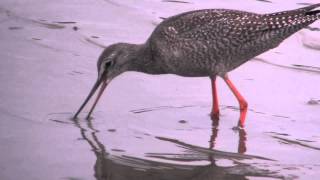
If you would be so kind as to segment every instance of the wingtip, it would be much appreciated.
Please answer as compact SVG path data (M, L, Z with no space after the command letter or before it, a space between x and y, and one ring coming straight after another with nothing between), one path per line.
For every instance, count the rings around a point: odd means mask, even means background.
M320 3L315 3L317 4L310 5L300 9L303 9L301 10L309 11L313 10L319 7L320 7Z
M314 11L309 11L304 14L307 15L311 15L309 16L316 15L320 14L320 10L312 10Z

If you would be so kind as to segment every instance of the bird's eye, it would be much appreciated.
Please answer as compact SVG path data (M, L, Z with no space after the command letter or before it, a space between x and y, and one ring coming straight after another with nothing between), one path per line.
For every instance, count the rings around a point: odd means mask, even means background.
M105 69L107 69L112 66L113 66L113 61L109 60L111 61L107 61L105 64Z

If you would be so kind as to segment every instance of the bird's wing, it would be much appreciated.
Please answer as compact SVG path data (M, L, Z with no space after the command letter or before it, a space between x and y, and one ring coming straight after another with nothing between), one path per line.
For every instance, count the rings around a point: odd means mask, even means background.
M269 29L268 24L261 21L261 15L253 15L249 16L244 15L237 17L226 17L216 20L200 26L189 31L184 32L176 35L176 38L181 39L190 39L200 41L213 41L227 38L230 39L244 41L251 41L253 40L262 33Z
M315 4L308 6L300 8L294 10L290 10L284 11L273 13L268 14L266 15L273 16L288 16L301 15L305 15L305 13L307 13L319 7L320 7L320 3L316 3L318 4Z
M202 10L184 13L167 19L160 25L156 29L151 37L151 41L153 41L153 49L157 49L156 45L163 50L159 53L173 58L192 56L199 57L203 54L211 53L215 56L221 54L230 54L230 50L238 50L244 54L243 56L249 52L252 54L258 54L269 49L277 47L284 39L300 29L315 21L319 16L317 10L311 11L320 5L319 4L295 10L269 14L258 14L240 11L232 10L216 9ZM254 49L255 53L251 53L252 49Z
M199 41L206 42L210 44L219 42L232 41L239 45L256 41L262 41L268 39L274 39L276 44L290 35L320 18L320 10L312 10L320 6L320 3L314 5L294 10L262 15L258 14L236 11L222 12L220 16L210 21L203 22L186 31L181 31L175 30L175 27L167 27L171 30L173 39L176 39L178 43L183 40L186 41Z
M256 41L264 35L269 29L269 25L258 19L261 18L261 15L251 14L244 14L237 17L223 17L201 25L187 31L182 32L178 32L174 27L168 27L168 30L171 31L171 38L166 40L171 41L172 46L179 47L181 50L188 47L184 45L189 45L196 49L198 45L204 48L210 48L214 47L220 51L227 50L231 46L238 47L242 45Z
M262 15L260 14L234 10L216 9L200 10L179 15L172 17L178 19L172 21L166 26L169 33L174 38L181 39L192 39L192 41L205 41L218 39L222 37L237 38L240 40L251 41L263 34L267 33L276 34L277 32L287 28L294 27L294 26L299 29L319 19L320 10L313 10L320 7L320 3L293 10L285 11Z
M246 43L249 42L255 41L258 33L261 33L268 27L264 24L257 20L262 16L258 14L232 10L226 10L222 9L218 10L214 9L215 10L205 10L197 11L175 16L162 23L154 32L150 40L153 41L153 49L161 49L160 54L164 55L173 59L180 57L186 58L187 56L191 59L197 59L189 56L195 56L200 57L204 54L211 53L215 55L220 54L227 53L231 46L237 48Z
M168 28L174 28L174 30L180 34L181 33L187 32L199 27L200 27L213 21L217 21L222 18L223 15L226 10L222 9L202 9L204 10L199 10L191 11L183 13L170 17L166 19L156 28L155 32L165 32L167 27ZM171 35L169 31L166 35Z
M165 38L171 39L178 38L191 38L192 41L199 40L207 40L208 37L214 38L214 36L227 36L232 38L233 36L237 37L241 35L249 41L253 37L247 37L251 35L256 36L263 32L278 30L293 25L303 23L307 15L309 15L309 21L315 20L319 10L313 12L312 10L320 6L320 3L312 5L294 10L285 11L263 15L259 14L235 10L219 9L206 9L187 12L171 17L162 22L161 25L156 28L155 33ZM315 18L312 19L311 14Z

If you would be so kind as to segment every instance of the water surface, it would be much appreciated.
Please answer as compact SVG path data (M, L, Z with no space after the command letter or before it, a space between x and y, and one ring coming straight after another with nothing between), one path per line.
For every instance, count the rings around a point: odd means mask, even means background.
M286 40L282 45L256 58L230 73L231 78L249 103L249 109L245 130L232 130L239 118L238 106L237 102L222 80L218 79L221 115L219 125L211 121L209 115L211 107L210 80L206 78L185 78L172 75L163 75L155 76L132 72L125 73L114 80L110 85L98 105L92 119L85 120L86 111L76 120L70 119L82 102L96 79L96 61L103 48L115 42L143 43L157 24L167 17L185 11L203 8L230 8L263 13L297 8L316 1L296 1L284 2L276 0L268 1L218 1L165 1L159 0L143 1L125 1L103 0L81 1L37 1L3 0L0 4L0 58L0 79L1 83L0 94L0 179L8 180L25 179L35 180L39 179L106 179L110 180L127 179L155 179L159 180L184 179L218 179L222 180L237 179L317 179L320 175L320 99L319 22L315 23Z

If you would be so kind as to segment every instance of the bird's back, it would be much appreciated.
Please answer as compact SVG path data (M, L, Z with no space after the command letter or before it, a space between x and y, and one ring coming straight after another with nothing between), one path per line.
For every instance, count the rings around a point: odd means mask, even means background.
M206 76L214 74L222 75L235 68L254 57L272 48L276 47L285 39L302 28L307 26L320 18L320 14L319 10L311 11L315 8L320 6L320 4L294 10L268 14L259 14L235 10L219 9L209 9L193 11L180 14L169 18L163 21L154 31L148 41L150 45L153 56L153 60L158 62L166 72L186 76Z

